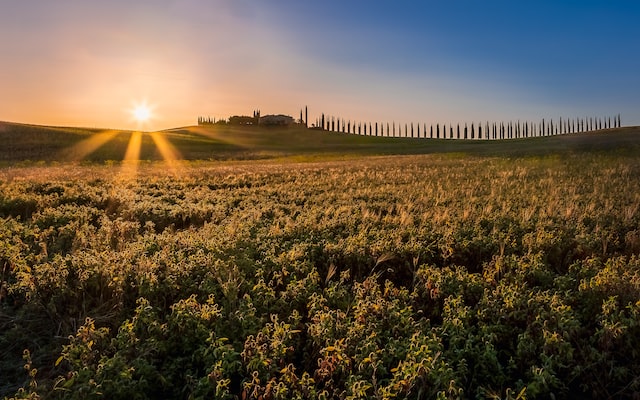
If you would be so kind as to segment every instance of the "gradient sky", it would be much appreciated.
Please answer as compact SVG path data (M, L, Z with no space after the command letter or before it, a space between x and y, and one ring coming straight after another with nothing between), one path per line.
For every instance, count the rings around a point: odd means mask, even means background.
M308 105L311 122L321 113L359 121L444 123L588 116L611 116L621 112L623 125L640 125L640 3L636 1L516 1L512 0L404 1L325 0L321 2L294 0L0 0L0 120L44 124L129 129L138 129L129 112L135 104L145 101L154 107L154 119L143 129L161 129L195 124L198 115L225 117L236 114L250 114L259 107L263 114L282 113L298 117L300 108Z

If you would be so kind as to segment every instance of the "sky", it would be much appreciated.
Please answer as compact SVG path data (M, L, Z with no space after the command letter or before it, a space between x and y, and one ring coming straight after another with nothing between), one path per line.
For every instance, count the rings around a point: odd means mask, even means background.
M297 118L301 108L308 107L310 124L321 114L362 122L435 123L531 120L576 117L606 117L621 114L623 126L640 124L640 1L520 1L506 0L404 1L324 0L320 2L297 0L0 0L0 120L51 125L152 130L194 125L199 115L225 119L232 115L251 115L257 108L264 114L287 114ZM151 108L151 119L143 125L132 117L132 108L145 103Z

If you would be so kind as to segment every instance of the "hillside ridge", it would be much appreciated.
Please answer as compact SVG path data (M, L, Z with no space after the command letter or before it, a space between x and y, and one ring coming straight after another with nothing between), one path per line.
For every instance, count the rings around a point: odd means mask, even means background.
M542 137L496 140L408 138L365 136L309 129L302 126L280 127L232 126L190 126L167 129L155 132L142 132L94 128L49 126L0 121L0 162L7 163L30 161L60 162L73 161L103 162L108 160L117 161L123 160L134 136L138 136L139 160L160 160L166 157L157 141L162 139L179 160L243 160L300 158L311 157L315 159L325 157L385 155L405 155L447 153L460 153L480 155L516 156L573 151L610 151L637 152L640 148L640 127L636 126L605 129L595 131Z

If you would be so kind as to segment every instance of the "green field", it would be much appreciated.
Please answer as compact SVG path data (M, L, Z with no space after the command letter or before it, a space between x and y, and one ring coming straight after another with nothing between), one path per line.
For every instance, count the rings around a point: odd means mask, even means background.
M625 128L588 134L492 142L372 138L298 129L183 128L160 133L171 145L149 134L140 135L139 161L123 162L134 133L5 124L0 127L0 281L0 396L35 399L270 398L634 398L640 389L640 128Z
M222 125L178 128L159 132L160 136L164 137L174 146L179 158L186 160L212 160L216 161L276 159L280 161L307 161L378 155L434 154L452 152L486 156L508 156L539 155L577 151L592 151L615 150L636 152L640 147L640 127L631 127L603 130L587 133L535 138L504 140L498 141L395 138L352 135L308 129L301 127L277 128L226 126ZM5 123L0 122L0 164L5 166L30 161L60 162L77 161L99 162L123 160L134 132L129 131L50 127ZM150 133L141 133L139 156L140 160L162 160L163 156L156 145Z

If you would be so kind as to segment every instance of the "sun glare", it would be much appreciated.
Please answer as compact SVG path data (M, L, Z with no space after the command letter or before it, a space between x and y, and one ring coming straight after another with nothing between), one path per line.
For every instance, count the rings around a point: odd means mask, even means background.
M135 108L133 112L134 112L134 116L138 122L145 122L149 119L151 112L150 114L150 110L147 106L143 105L140 105Z
M131 109L130 108L130 113L133 119L140 125L148 123L154 117L153 112L153 106L150 105L145 101L138 103L134 103Z

